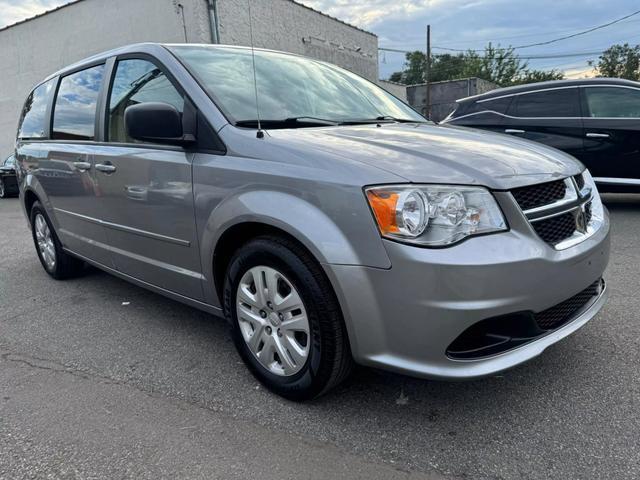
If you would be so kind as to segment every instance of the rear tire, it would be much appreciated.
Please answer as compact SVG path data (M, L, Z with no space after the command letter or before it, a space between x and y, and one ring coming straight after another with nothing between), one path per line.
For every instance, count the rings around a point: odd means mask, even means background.
M51 223L46 212L40 203L36 201L31 208L30 219L33 239L37 254L43 267L48 274L55 279L60 280L76 277L83 272L85 265L83 262L65 252Z
M306 251L294 242L277 236L262 236L248 242L234 253L226 273L223 300L225 316L231 324L234 343L240 355L254 376L271 391L289 399L299 401L315 398L325 393L345 379L350 373L353 363L342 313L334 292L322 269ZM263 286L264 295L258 294L258 281ZM259 334L257 342L252 342L253 336ZM264 354L269 347L271 353Z

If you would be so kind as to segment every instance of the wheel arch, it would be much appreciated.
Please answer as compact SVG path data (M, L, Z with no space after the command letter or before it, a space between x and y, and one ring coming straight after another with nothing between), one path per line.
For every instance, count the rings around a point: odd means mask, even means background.
M286 231L273 225L252 221L248 221L234 224L222 233L214 249L212 263L214 283L217 296L221 301L224 284L224 276L234 253L244 245L253 239L263 236L274 236L286 239L296 244L302 249L321 266L320 262L314 254L301 242L295 237Z
M31 213L32 208L36 201L40 201L40 199L33 189L26 189L23 195L24 198L23 203L26 215L28 220L30 221Z
M198 212L198 216L202 219L199 223L201 256L205 278L210 279L214 285L205 286L205 296L214 306L220 306L221 277L219 272L224 272L230 256L239 245L256 236L267 233L273 233L292 239L306 250L320 264L366 265L371 257L381 264L372 266L387 268L391 265L379 237L375 238L379 243L379 254L374 256L368 248L358 248L358 243L364 244L365 232L357 238L341 229L340 224L315 205L300 197L285 192L269 191L247 191L239 194L221 202L214 210L205 213Z

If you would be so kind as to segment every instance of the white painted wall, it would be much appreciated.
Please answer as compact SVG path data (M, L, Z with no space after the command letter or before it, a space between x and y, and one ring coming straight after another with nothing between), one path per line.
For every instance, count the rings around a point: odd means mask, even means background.
M290 0L253 0L251 10L254 39L254 46L296 53L331 62L361 75L374 82L378 80L378 66L377 55L378 37L370 33L353 27ZM220 42L224 44L241 45L250 45L249 15L246 0L218 0Z
M0 158L8 155L13 149L18 119L25 99L32 87L50 74L65 66L97 53L131 43L144 42L184 43L183 12L187 43L210 43L207 0L81 0L49 13L0 30ZM319 13L290 0L252 0L255 46L303 54L332 62L361 74L374 81L377 77L377 37ZM220 34L222 44L249 45L247 0L218 0ZM311 35L327 41L315 39L302 41ZM354 51L359 46L362 52Z

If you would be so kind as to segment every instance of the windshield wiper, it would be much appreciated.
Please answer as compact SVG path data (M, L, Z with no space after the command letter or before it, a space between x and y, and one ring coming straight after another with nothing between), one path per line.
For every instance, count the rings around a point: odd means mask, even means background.
M336 126L341 124L340 122L332 120L307 116L301 116L297 117L291 117L283 119L261 119L260 122L261 126L265 128L296 128L318 126ZM236 126L257 128L258 124L257 119L250 119L248 120L240 120L235 123Z
M428 123L425 121L397 118L390 116L384 115L386 116L380 116L373 118L357 119L342 120L339 125L361 125L381 123Z
M376 120L382 120L393 121L399 123L427 123L426 120L424 121L409 119L397 118L392 116L386 115L382 116L380 116L376 117Z

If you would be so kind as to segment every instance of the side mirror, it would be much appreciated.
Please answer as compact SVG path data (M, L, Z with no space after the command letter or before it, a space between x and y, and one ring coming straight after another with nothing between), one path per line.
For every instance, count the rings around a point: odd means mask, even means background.
M195 142L195 136L192 134L187 134L183 133L182 117L180 113L174 106L164 103L148 102L144 102L139 104L130 106L126 108L124 116L125 129L128 136L137 140L156 143L180 145L186 145Z

